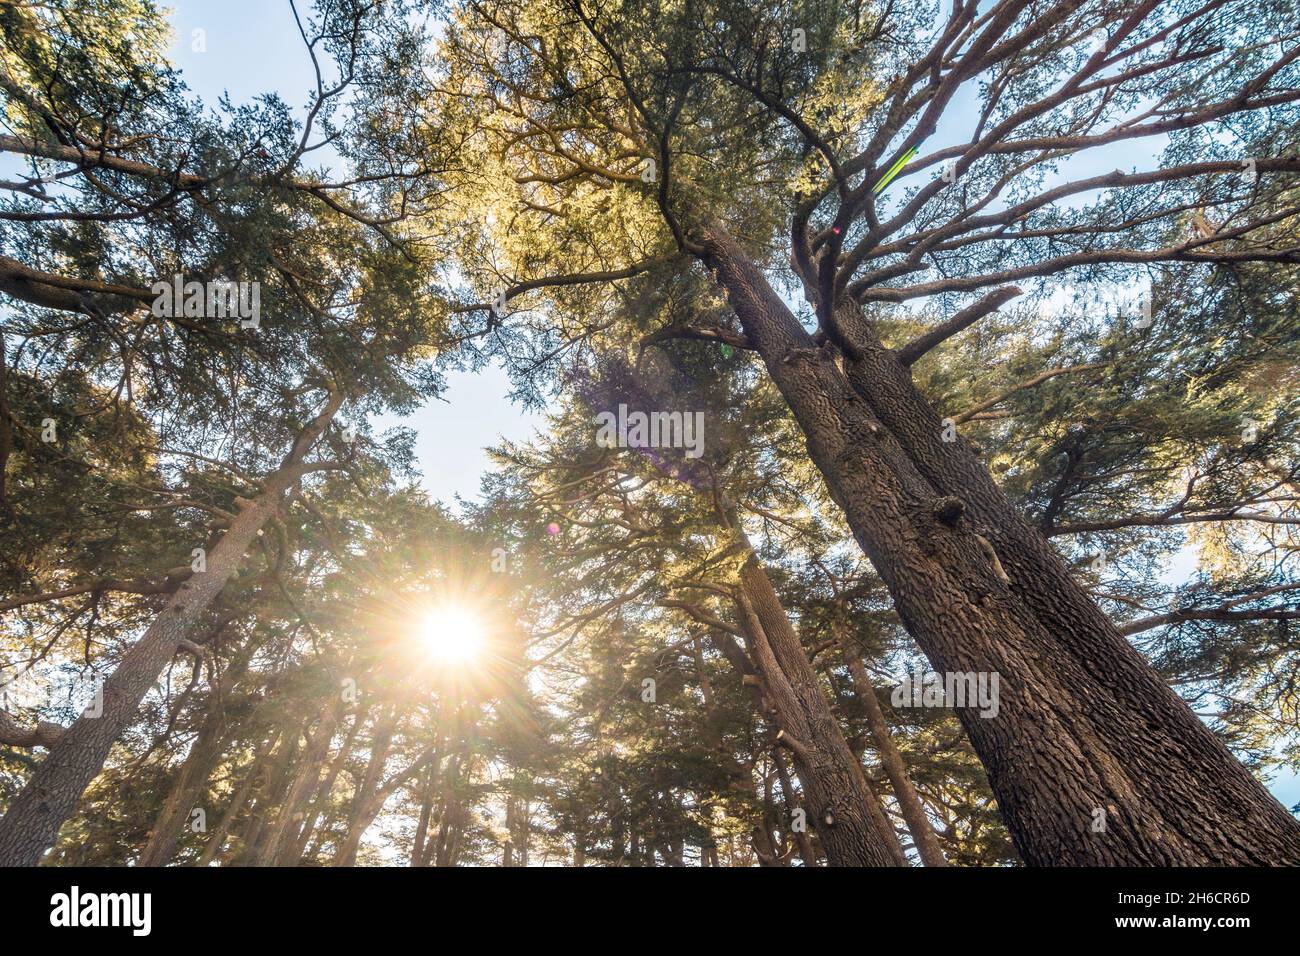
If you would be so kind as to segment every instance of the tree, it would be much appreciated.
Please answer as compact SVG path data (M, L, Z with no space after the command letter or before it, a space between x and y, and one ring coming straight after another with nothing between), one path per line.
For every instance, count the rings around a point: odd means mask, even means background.
M500 327L500 303L543 294L555 311L586 307L584 326L552 328L549 337L592 342L616 321L617 281L643 290L667 268L706 267L725 296L725 307L704 303L672 333L753 350L790 406L829 489L893 598L900 617L938 671L1001 674L1002 716L993 722L961 715L1022 856L1031 864L1279 863L1299 858L1300 828L1122 636L1042 534L997 486L974 445L942 420L912 376L924 355L1022 293L1013 283L1078 272L1117 276L1124 267L1180 262L1211 269L1296 261L1295 247L1277 241L1275 226L1295 220L1286 182L1300 164L1287 140L1297 51L1270 41L1288 28L1282 10L1235 3L1056 6L958 4L933 32L920 30L922 10L894 8L848 20L832 6L803 11L805 50L785 41L799 13L724 3L677 12L632 2L596 11L577 1L550 5L494 3L466 9L444 45L451 71L443 96L484 133L482 203L511 225L507 283L480 269L479 289L503 286L485 328ZM1160 168L1045 181L1062 158L1157 135L1171 140ZM880 317L913 300L950 300L978 296L911 341L886 345ZM974 135L907 161L937 130L963 89L977 102ZM810 333L772 283L780 270L801 292L816 329ZM1209 143L1213 131L1239 128L1244 156ZM1216 224L1188 239L1182 222L1193 208ZM908 190L909 178L952 160L944 174ZM1065 212L1062 203L1101 189L1099 201ZM911 281L931 269L942 278Z
M776 516L785 524L799 527L800 496L786 476L794 465L781 457L780 445L746 437L791 429L773 395L721 376L719 369L697 364L708 356L677 356L678 364L643 352L644 368L632 369L607 355L601 368L574 370L585 396L554 419L554 439L536 448L509 448L502 453L510 483L498 507L517 514L513 538L529 542L548 519L567 531L550 546L545 571L534 575L567 611L538 626L546 634L568 634L559 650L575 638L599 642L601 625L612 613L646 615L645 633L663 633L658 646L671 649L682 643L677 628L656 619L655 606L674 609L678 618L704 627L714 647L755 694L760 716L773 727L773 744L789 751L814 828L830 865L904 862L900 847L845 738L789 614L747 535L746 526ZM602 415L703 417L695 432L706 438L699 459L665 447L619 449L591 423L596 409Z
M299 111L272 93L241 106L195 102L165 57L168 24L149 0L16 2L0 7L0 154L0 517L0 862L96 865L725 866L1111 864L1280 864L1300 861L1300 828L1260 785L1295 754L1298 493L1297 144L1300 56L1294 4L1214 0L1120 3L691 3L486 0L444 5L343 0L290 5L316 84ZM503 363L521 400L552 411L546 435L499 448L481 499L453 513L418 487L412 430L371 424L440 395L443 371ZM926 668L978 694L902 692Z
M249 547L312 474L347 466L352 442L330 423L346 401L356 417L383 407L403 407L438 386L419 353L438 334L437 290L421 278L429 256L418 219L436 198L429 169L446 156L432 136L412 144L386 119L414 96L420 81L393 83L389 71L416 58L420 46L401 10L347 3L322 5L316 19L300 24L319 82L304 119L297 123L275 97L217 122L186 100L176 72L157 64L162 34L155 9L130 3L107 30L99 12L70 4L6 6L1 84L17 135L0 138L0 149L30 161L32 174L3 186L9 194L0 218L23 229L5 236L5 246L29 259L0 258L0 290L21 304L14 369L39 379L51 365L104 404L75 415L117 418L130 409L150 419L150 444L136 453L194 460L224 473L216 483L220 503L198 500L176 487L133 489L148 496L126 510L191 508L218 518L201 532L191 574L168 575L164 582L121 584L113 574L23 597L11 607L115 590L167 596L165 604L104 685L103 715L82 718L62 736L0 822L0 861L35 864L131 719L146 692L233 575ZM350 174L337 182L304 163L327 142ZM7 401L5 456L15 424ZM336 457L308 457L317 445L330 446ZM333 61L338 82L328 79L322 51ZM235 316L230 285L240 277ZM177 131L175 138L156 137L159 127Z

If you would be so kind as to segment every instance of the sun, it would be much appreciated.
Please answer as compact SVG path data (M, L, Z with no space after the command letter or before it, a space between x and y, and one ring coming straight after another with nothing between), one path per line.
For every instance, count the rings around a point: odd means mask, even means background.
M483 623L473 611L463 607L453 605L437 606L427 612L419 622L418 637L427 653L436 660L447 663L464 663L472 660L481 652L486 632Z

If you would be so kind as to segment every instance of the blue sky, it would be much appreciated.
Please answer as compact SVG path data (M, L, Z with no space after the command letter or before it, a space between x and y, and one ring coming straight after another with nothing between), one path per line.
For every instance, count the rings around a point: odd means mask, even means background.
M172 61L181 69L188 85L205 103L214 104L225 93L237 104L269 91L277 92L290 106L302 109L314 87L314 77L287 0L186 0L170 9L175 36L170 53ZM476 498L481 476L488 463L483 449L503 439L525 440L543 425L543 417L508 401L510 386L505 373L496 367L477 373L450 373L445 394L408 418L385 417L375 421L381 428L399 422L417 431L416 453L425 488L435 497L450 504L455 497ZM1090 175L1116 168L1151 168L1164 141L1128 144L1082 157L1069 167L1070 176ZM957 101L921 152L970 135L965 122L976 114ZM1300 801L1300 775L1282 772L1270 787L1288 808ZM1170 578L1184 577L1192 565L1186 553L1168 570Z
M170 54L191 89L206 103L213 104L225 93L237 104L269 91L277 92L291 107L302 108L314 88L314 76L287 0L186 0L170 10L175 35ZM509 380L503 371L495 367L476 374L454 372L447 375L448 387L440 400L432 401L407 419L385 416L374 420L378 429L401 423L417 431L416 451L424 485L431 495L449 503L456 497L476 498L481 474L488 464L483 449L500 441L528 439L544 418L508 401ZM309 12L310 3L303 3L299 11Z

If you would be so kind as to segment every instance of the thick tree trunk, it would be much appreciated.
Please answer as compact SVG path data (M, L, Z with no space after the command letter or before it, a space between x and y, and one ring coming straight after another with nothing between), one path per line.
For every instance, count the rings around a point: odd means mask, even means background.
M243 503L231 525L208 557L206 572L190 577L127 654L103 686L101 714L80 717L61 738L12 802L0 823L0 866L35 866L56 839L61 825L72 814L83 791L99 773L113 745L135 717L140 703L190 630L200 619L237 569L248 547L279 506L285 491L302 475L302 458L321 436L341 404L342 394L332 392L323 411L305 428L283 463L263 481L263 490L254 500Z
M924 865L932 867L942 867L948 865L936 834L908 774L901 755L894 743L872 684L862 661L854 654L848 653L848 663L856 694L862 704L872 738L916 847Z
M844 358L834 346L818 348L754 264L720 228L704 230L709 262L753 343L804 432L811 456L859 542L886 584L901 618L936 670L1000 675L998 716L986 719L968 706L957 711L985 768L1009 829L1025 862L1040 865L1199 865L1300 863L1300 827L1127 642L1073 579L1049 543L1014 510L965 442L943 442L943 423L913 385L905 364L871 340L855 306L835 310L861 355Z
M778 741L792 751L816 831L820 837L829 866L875 866L906 865L905 858L891 826L846 741L794 629L768 577L745 542L748 556L741 568L737 608L747 634L751 637L755 658L781 729Z

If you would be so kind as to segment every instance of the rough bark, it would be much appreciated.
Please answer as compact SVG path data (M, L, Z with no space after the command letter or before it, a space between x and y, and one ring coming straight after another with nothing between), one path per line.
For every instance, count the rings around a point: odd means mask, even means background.
M136 716L140 702L176 652L179 644L199 621L230 578L259 531L279 507L284 494L303 473L302 459L323 433L340 406L343 395L333 391L321 413L303 430L283 464L264 479L262 492L254 499L242 504L230 527L208 556L206 572L188 578L103 685L101 713L97 717L82 716L65 733L12 802L0 823L0 866L35 866L54 842L64 821L71 815L83 791L100 772L112 746Z
M7 713L0 711L0 744L24 748L37 747L54 748L65 734L65 728L60 724L48 721L38 721L29 726L21 725Z
M898 356L875 343L855 307L836 309L841 331L853 338L858 358L846 358L833 346L818 347L752 262L721 229L705 229L706 258L771 376L802 428L812 458L858 541L891 593L902 621L937 671L997 673L1001 679L999 716L985 719L968 707L957 712L985 768L1012 836L1026 863L1041 865L1273 865L1300 862L1300 827L1127 642L1073 579L1052 546L1015 511L966 442L942 442L943 422L920 394ZM965 514L943 506L957 497Z
M873 866L906 865L906 860L889 823L845 739L802 646L768 578L751 551L741 569L737 606L746 633L751 637L756 660L781 729L777 742L791 750L803 784L810 814L830 866Z

